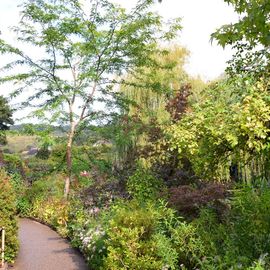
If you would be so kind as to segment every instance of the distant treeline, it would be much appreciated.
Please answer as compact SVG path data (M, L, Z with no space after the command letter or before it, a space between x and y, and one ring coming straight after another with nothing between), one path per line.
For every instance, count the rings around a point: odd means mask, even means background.
M37 131L39 131L37 132L49 130L53 133L58 136L60 136L64 134L68 131L69 127L67 126L58 126L42 124L38 124L24 123L25 124L20 124L11 126L9 130L17 132L16 131L20 133L27 134L31 135Z

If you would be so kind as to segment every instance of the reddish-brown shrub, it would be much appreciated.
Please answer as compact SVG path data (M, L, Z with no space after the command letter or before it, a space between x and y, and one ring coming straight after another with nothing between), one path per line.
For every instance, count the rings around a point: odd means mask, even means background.
M166 106L166 110L170 113L173 120L175 121L179 121L186 112L188 108L188 98L191 93L191 86L190 84L186 84L181 87L180 91L178 91L172 99L170 99Z
M81 192L80 197L84 203L85 208L92 208L96 207L101 208L108 208L113 201L117 198L124 198L128 197L128 195L125 191L124 187L121 183L114 181L116 182L110 182L96 183L92 185L88 188Z
M189 185L185 185L176 187L171 187L169 190L169 205L179 211L182 215L192 217L198 214L200 208L207 205L211 203L217 206L218 202L226 198L227 192L227 186L222 184L216 183L208 183L199 188L193 187Z

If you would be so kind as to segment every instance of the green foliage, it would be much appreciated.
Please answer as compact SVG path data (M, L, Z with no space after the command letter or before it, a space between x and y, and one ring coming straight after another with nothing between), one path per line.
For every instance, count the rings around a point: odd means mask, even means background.
M27 189L26 183L25 181L19 173L12 173L10 177L11 177L11 183L16 195L16 205L17 213L21 216L27 216L31 208L31 206L29 200L25 198L25 193Z
M110 146L100 143L102 144L95 143L91 144L91 142L88 142L82 145L77 145L73 147L72 151L74 159L73 170L74 173L77 177L82 171L89 170L96 168L99 170L100 174L105 173L111 170L111 162L109 154L108 154L110 150Z
M61 188L63 187L63 176L61 175L53 174L45 178L35 181L32 185L26 192L26 198L30 200L28 201L34 202L35 200L44 199L52 197L62 198Z
M101 209L88 203L88 208L76 195L68 201L60 199L63 181L58 175L48 179L35 182L24 198L32 206L27 214L52 225L63 235L70 238L73 245L82 251L90 266L96 269L200 269L204 270L247 269L269 269L269 261L267 252L270 248L269 243L270 220L268 213L270 201L270 192L268 186L263 186L257 189L247 187L234 190L225 208L218 214L212 209L206 208L201 211L200 217L191 222L187 222L177 216L176 212L169 208L165 204L150 196L153 186L149 186L150 191L145 193L143 187L148 187L147 182L141 185L139 180L148 179L152 183L153 179L149 172L138 171L130 178L137 184L132 187L136 199L129 201L124 200L116 202L108 208Z
M157 62L159 66L151 66L138 69L127 76L127 82L121 85L120 91L126 103L122 115L118 120L112 140L114 144L112 149L115 156L117 166L119 167L124 164L125 166L134 164L135 159L144 155L143 153L151 154L155 148L156 139L159 135L159 125L170 122L170 114L167 107L168 101L176 95L185 83L192 81L185 72L183 67L189 52L184 48L178 45L173 46L163 47L164 52L155 54L154 58Z
M5 260L8 262L14 262L18 249L18 241L17 237L18 229L16 213L16 197L12 186L10 177L2 170L0 170L0 227L5 227L6 233L6 245ZM0 241L1 244L1 238Z
M129 268L136 269L163 269L176 269L177 254L169 238L167 238L165 233L163 234L161 230L159 232L159 220L164 218L156 208L150 205L146 205L143 207L135 201L134 201L116 206L112 210L112 217L109 221L107 233L108 237L106 241L108 254L105 260L105 269L125 269Z
M241 160L247 160L246 156L253 157L267 155L269 142L268 138L270 114L269 105L269 95L267 89L264 84L255 82L251 79L248 81L239 81L232 83L225 81L210 87L206 90L207 96L191 106L191 111L184 116L181 120L167 128L166 132L168 136L169 148L172 150L177 150L180 158L185 157L191 161L193 168L199 177L210 178L214 178L218 180L229 179L229 168L232 163L240 164L241 169ZM250 160L245 164L251 164Z
M0 96L0 145L5 145L7 142L6 135L7 134L3 133L11 127L9 126L14 124L12 117L12 111L8 104L7 100L2 96Z
M232 24L224 25L212 34L212 39L216 39L220 45L224 47L227 45L233 45L233 47L236 52L229 64L227 71L232 77L245 77L254 76L259 80L263 79L269 88L269 73L270 67L269 63L270 55L269 47L270 43L269 33L270 29L269 20L270 5L268 0L250 0L246 1L236 0L225 0L227 3L232 5L235 11L239 14L239 18L238 22Z
M127 188L128 192L131 196L139 201L144 202L148 200L155 200L158 198L159 194L162 190L163 185L161 180L156 178L150 171L139 166L132 176L129 177L127 184Z
M197 227L182 220L176 215L175 211L167 207L161 201L157 204L149 203L143 205L133 200L133 201L121 203L115 206L111 209L110 216L106 230L107 238L105 241L107 245L107 256L105 259L105 269L197 269L201 264L202 260L206 253L207 247L198 233Z
M44 160L48 159L50 155L50 152L48 148L46 147L41 147L43 148L39 149L36 155L36 157Z
M72 148L72 154L73 158L72 171L74 178L75 188L82 187L87 187L93 183L93 174L99 176L111 172L111 166L110 151L109 146L103 145L95 145L95 143L86 141L79 145L75 143ZM66 146L62 142L58 142L57 144L53 146L50 155L49 159L46 161L41 161L36 159L32 160L33 164L36 164L38 169L38 164L42 164L47 165L51 172L53 171L60 172L66 172L67 170L65 162L66 156ZM82 176L83 171L90 175L87 176Z
M270 5L268 0L250 0L246 1L236 0L223 0L227 3L233 5L236 12L242 15L237 23L225 25L212 34L212 38L216 38L222 46L244 40L250 43L254 47L260 44L266 47L268 47L270 43L269 34L270 29L269 22Z
M204 243L206 248L205 260L202 261L203 269L212 269L209 265L216 266L213 269L264 269L268 269L270 261L268 256L269 246L269 239L270 221L268 215L270 195L269 187L265 187L257 190L251 187L235 190L230 205L231 210L227 214L225 219L221 223L216 214L208 210L204 210L198 220L194 221L197 231Z
M0 130L8 130L11 124L12 126L14 123L12 119L12 111L8 104L7 99L6 99L2 96L0 96Z
M20 199L18 207L21 212L19 213L22 215L35 218L54 227L62 236L67 236L67 225L69 206L69 202L63 199L62 194L63 187L64 183L64 178L60 175L54 174L40 180L35 181L31 187L25 191L24 196Z
M69 213L69 225L68 223L69 236L72 240L72 245L80 250L84 255L90 267L96 269L103 269L104 262L104 258L107 252L105 243L106 235L105 231L104 231L102 219L95 219L93 215L88 213L82 206L81 202L77 202L73 200Z
M5 154L4 159L7 170L13 177L0 170L0 225L7 228L7 261L13 261L18 247L16 238L17 224L14 218L17 210L21 216L33 217L51 225L62 235L70 238L73 245L81 250L91 268L99 270L143 269L192 269L211 270L240 269L269 269L270 231L270 220L269 216L270 194L269 187L261 185L265 179L270 180L269 136L270 132L269 59L269 3L264 0L235 1L227 0L242 15L236 24L222 27L211 37L217 39L221 45L236 44L237 52L228 70L234 78L210 84L206 87L201 81L189 79L183 68L187 51L180 47L160 48L158 42L173 39L180 28L178 19L168 26L159 15L151 11L153 0L142 0L129 12L108 0L94 0L89 2L88 12L80 0L27 0L22 6L22 20L14 29L18 42L28 44L28 52L20 50L0 39L0 52L15 57L15 61L4 66L0 83L13 81L16 88L11 96L26 97L22 105L40 104L34 114L43 120L50 111L50 124L41 126L26 125L23 132L29 137L9 136L6 150L22 154L27 145L40 143L40 150L37 157L28 158L24 163L17 155ZM181 209L208 207L201 210L199 218L187 222L158 198L164 190L163 182L148 168L152 153L160 155L159 164L172 162L173 169L186 168L194 178L220 181L232 179L232 168L237 168L235 180L251 178L254 182L258 178L259 188L238 188L232 192L229 200L223 203L224 209L212 209L211 199L225 199L225 189L208 188L188 186L169 189L165 191ZM12 113L5 99L0 96L0 130L6 130L12 123ZM66 132L69 128L68 145L64 137L56 138L51 123L59 122ZM65 179L72 180L72 188L69 199L63 199L62 194ZM39 48L43 52L32 58L30 48ZM91 120L102 120L102 126L89 126ZM31 85L34 95L28 96L24 93ZM145 166L140 166L134 171L136 164L143 160ZM26 189L23 178L27 179L31 185ZM129 169L122 173L117 172L118 167ZM115 91L115 85L121 85L120 90ZM127 200L125 191L130 195L131 200ZM118 174L118 183L112 176ZM262 45L262 49L257 50L257 45ZM59 173L68 174L68 179Z
M35 158L37 157L30 157L26 162L25 175L28 181L28 182L32 183L38 180L43 179L51 175L56 172L61 172L60 168L59 170L60 165L55 162L51 159L46 160Z
M236 239L233 244L238 248L236 250L239 257L240 258L245 256L250 259L259 259L260 256L267 253L270 248L270 240L269 236L270 224L270 220L268 215L270 198L270 191L268 187L262 187L262 188L255 190L251 188L247 188L243 190L236 191L235 198L233 198L232 203L231 220L233 223L233 228L232 239Z
M31 216L30 213L31 213L32 205L28 199L26 197L22 196L18 198L16 202L17 213L18 213L20 217L27 217Z
M6 168L6 169L9 173L16 174L20 174L22 171L24 166L23 162L20 157L16 154L4 154L4 160Z
M68 204L60 199L49 189L49 185L39 181L34 184L33 189L26 198L32 198L32 207L29 215L50 224L56 228L62 235L70 237L74 246L79 248L85 256L89 264L96 269L124 269L123 262L126 267L137 269L178 269L177 265L181 265L182 269L192 269L201 264L201 259L206 253L207 248L206 244L205 235L199 235L196 226L179 220L176 216L174 211L161 204L157 205L150 203L142 205L135 201L118 203L104 215L97 218L93 212L88 211L82 206L82 202L74 199Z
M71 150L76 132L82 131L90 121L107 118L115 114L115 108L120 106L121 96L112 88L115 84L119 85L123 80L121 75L133 71L138 68L158 66L153 56L157 53L163 51L158 48L158 42L172 40L181 28L179 19L172 20L164 24L162 17L150 10L155 1L140 0L130 12L107 0L97 0L89 2L87 7L79 0L57 0L52 2L48 0L26 0L22 6L22 19L17 26L13 28L16 39L19 45L27 43L27 52L9 44L3 40L0 40L0 53L14 56L15 60L5 65L1 70L9 71L1 76L0 83L11 82L20 86L11 93L13 97L21 97L23 106L29 106L36 102L34 107L39 107L32 113L37 117L44 120L49 112L50 118L49 124L57 122L69 126L69 134L66 143L67 147L66 151L67 155L66 163L68 174L65 187L65 197L69 192L69 188L72 177L72 155ZM35 53L35 58L29 52L32 48L38 49L41 53ZM27 96L23 94L30 86L34 92ZM17 73L16 66L20 66L23 72ZM46 143L50 143L50 137L46 137ZM98 102L103 106L94 106ZM67 107L67 111L62 109Z
M48 200L36 199L34 202L30 213L29 216L33 217L43 222L52 226L65 238L68 234L67 225L68 217L69 203L64 200L65 199L61 199L50 197L52 198L46 199Z

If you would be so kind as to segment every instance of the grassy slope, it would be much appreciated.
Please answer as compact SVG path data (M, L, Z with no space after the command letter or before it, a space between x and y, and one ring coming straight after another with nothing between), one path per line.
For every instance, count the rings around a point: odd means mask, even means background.
M7 149L12 153L21 153L24 151L30 150L27 148L29 147L37 147L38 143L37 141L37 137L33 136L21 135L8 135L7 138L7 145L4 146L2 150Z

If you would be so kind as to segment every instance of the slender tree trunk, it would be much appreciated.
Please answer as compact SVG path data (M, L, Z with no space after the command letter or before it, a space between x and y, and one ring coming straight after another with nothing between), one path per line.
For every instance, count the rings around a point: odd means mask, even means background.
M71 123L70 131L68 137L68 139L66 151L67 172L67 176L65 182L64 197L67 198L69 194L70 190L70 186L72 179L72 149L73 139L75 134L75 130L76 126L74 122Z

